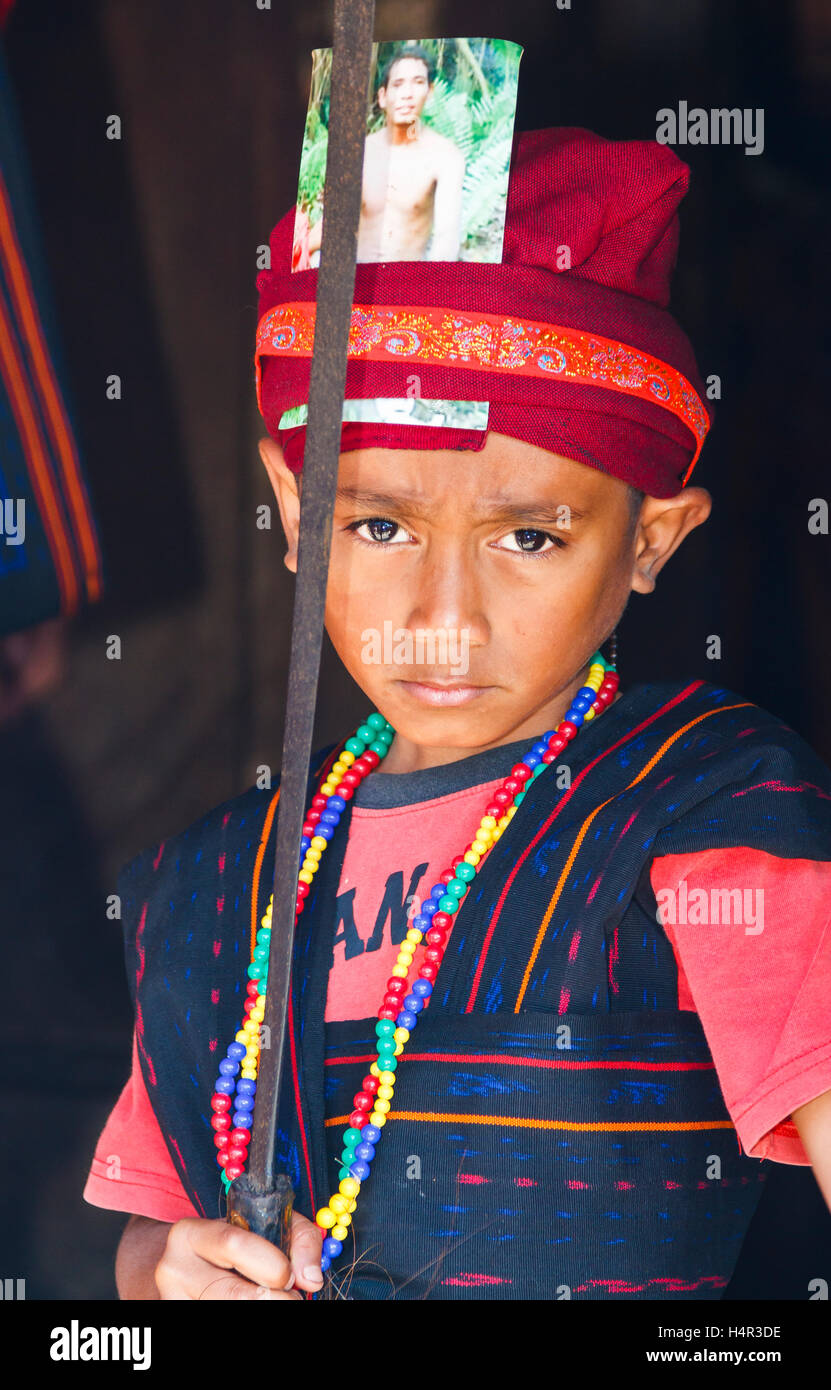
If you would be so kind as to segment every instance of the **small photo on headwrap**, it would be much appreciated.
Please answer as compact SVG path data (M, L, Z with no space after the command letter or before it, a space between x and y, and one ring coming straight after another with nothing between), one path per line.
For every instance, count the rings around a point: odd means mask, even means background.
M436 261L500 262L502 257L509 174L522 46L507 40L484 38L436 38L378 43L372 45L371 99L368 108L357 253L357 262ZM302 149L291 263L292 272L318 267L323 231L332 49L314 49L309 102Z
M405 397L391 398L348 399L344 401L342 416L343 422L358 422L380 424L422 425L448 428L485 431L488 427L489 402L431 400ZM284 411L277 426L281 430L307 425L308 408L305 403Z

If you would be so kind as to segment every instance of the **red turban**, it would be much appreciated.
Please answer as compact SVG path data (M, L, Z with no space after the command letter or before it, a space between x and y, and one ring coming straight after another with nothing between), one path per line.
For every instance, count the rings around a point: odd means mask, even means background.
M514 134L501 263L411 261L357 264L346 388L346 398L405 397L414 374L422 399L489 401L488 428L603 470L656 497L674 496L687 480L709 426L709 413L690 341L667 310L678 245L678 206L688 187L690 169L669 148L652 141L612 141L575 127ZM270 435L281 440L290 469L301 471L306 426L278 430L283 411L307 401L318 270L290 271L295 215L293 207L271 232L271 269L259 275L258 401ZM342 429L342 451L362 447L482 449L487 432L433 426L347 422Z

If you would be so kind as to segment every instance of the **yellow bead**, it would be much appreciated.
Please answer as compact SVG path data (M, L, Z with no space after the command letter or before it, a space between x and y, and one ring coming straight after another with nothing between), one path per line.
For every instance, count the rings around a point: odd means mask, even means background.
M264 1009L256 1009L251 1010L249 1017L258 1025L262 1023L264 1019Z
M341 778L348 769L349 765L340 758L335 763L331 769L330 778L334 779L336 777Z
M401 978L406 979L409 972L407 968L401 965L396 964L392 968L391 974L397 978Z
M342 1193L336 1193L330 1199L329 1205L331 1210L338 1214L348 1211L349 1200Z
M319 849L309 848L306 852L306 859L319 863L323 853Z
M300 882L311 884L313 881L313 874L304 868L300 872L298 876Z
M341 1223L333 1227L331 1231L331 1236L335 1239L342 1241L346 1238L348 1234L347 1227Z
M370 1074L378 1078L380 1074L377 1062L373 1062L370 1066Z
M492 829L496 824L496 819L491 815L485 815L480 822L481 828Z
M248 1034L241 1029L235 1034L235 1041L245 1043L247 1044L248 1040Z
M383 1070L379 1071L378 1078L381 1085L388 1086L394 1086L395 1082L396 1074L394 1071Z
M348 1209L351 1214L356 1210L357 1205L356 1201L352 1200L350 1204Z
M315 1220L318 1225L326 1229L334 1228L337 1219L335 1214L329 1207L325 1207L318 1210Z
M249 1016L243 1026L243 1031L246 1035L255 1034L259 1031L254 1021ZM242 1040L248 1042L248 1036Z
M390 1109L390 1102L387 1100L379 1100L381 1099L375 1101L375 1111L379 1112L386 1115Z
M499 826L493 831L493 838L495 842L500 838L503 832L503 828Z
M317 871L319 864L319 859L315 860L307 857L305 858L301 869L313 876Z
M394 1038L397 1043L406 1043L408 1040L410 1035L409 1030L403 1027L397 1027L393 1035Z
M382 1128L386 1122L386 1114L377 1110L373 1110L370 1115L370 1123L379 1128Z
M271 913L269 912L264 915L261 919L261 926L264 928L268 928L271 924Z
M330 796L334 794L335 784L332 782L331 777L320 787L320 794L323 795Z
M345 1210L340 1215L339 1220L341 1227L348 1227L351 1223L352 1219L348 1205Z
M391 1100L394 1093L394 1087L391 1085L380 1085L376 1093L378 1098L384 1100Z
M360 1182L353 1177L345 1177L339 1184L339 1191L345 1196L351 1199L356 1197L360 1189Z
M504 830L509 823L510 818L507 814L503 814L499 821L497 828L501 831Z
M328 841L323 837L318 835L314 835L311 840L311 846L322 851L326 849Z
M514 816L518 808L514 804L508 808L507 815L510 821Z
M481 857L480 854L473 850L469 850L463 855L464 862L470 863L474 866L478 865Z
M587 709L589 710L584 711L584 722L589 721L595 718L597 712L592 708Z
M241 1077L245 1079L256 1080L257 1074L257 1068L246 1065L241 1066Z
M345 750L340 753L339 758L339 762L346 764L347 768L351 767L356 759L356 755L350 751Z
M407 932L406 939L415 944L416 945L422 941L423 934L419 929L411 928Z
M396 1046L394 1055L397 1056L401 1055L403 1052L403 1044L399 1043Z

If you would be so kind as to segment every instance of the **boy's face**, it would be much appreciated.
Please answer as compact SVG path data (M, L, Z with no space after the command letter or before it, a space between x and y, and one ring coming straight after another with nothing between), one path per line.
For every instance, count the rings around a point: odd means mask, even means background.
M326 628L342 662L371 702L398 731L395 744L459 757L484 748L543 733L558 722L585 676L591 656L616 626L631 591L650 592L659 569L691 528L707 518L711 499L702 489L688 489L669 501L645 498L640 519L633 517L628 486L603 472L505 436L489 433L483 451L359 449L340 456L326 608ZM279 445L267 438L260 449L274 485L288 542L286 565L296 572L299 505L296 477L285 467Z

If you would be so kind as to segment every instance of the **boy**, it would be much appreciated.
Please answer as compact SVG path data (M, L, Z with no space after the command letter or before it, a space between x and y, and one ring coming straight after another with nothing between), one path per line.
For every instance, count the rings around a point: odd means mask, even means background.
M118 1254L118 1287L125 1298L298 1298L322 1287L321 1260L341 1295L362 1299L718 1299L729 1280L771 1160L812 1165L831 1202L831 1027L826 1002L831 974L831 774L791 729L743 698L698 680L618 686L605 657L631 590L646 594L686 535L709 516L710 495L686 484L709 424L690 343L666 311L687 169L664 145L606 141L583 130L519 134L514 144L502 265L357 266L346 398L405 396L415 372L423 399L489 400L488 432L349 422L343 429L326 614L331 641L376 710L354 735L311 760L278 1149L298 1193L291 1262L258 1237L223 1224L216 1156L229 1182L245 1167L269 924L268 887L279 793L250 790L126 866L120 881L136 1016L133 1075L100 1141L85 1196L132 1214ZM292 212L273 231L271 271L259 277L258 398L270 435L261 445L295 569L304 428L280 429L282 412L306 399L316 272L290 273ZM367 632L466 631L468 670L364 660Z

